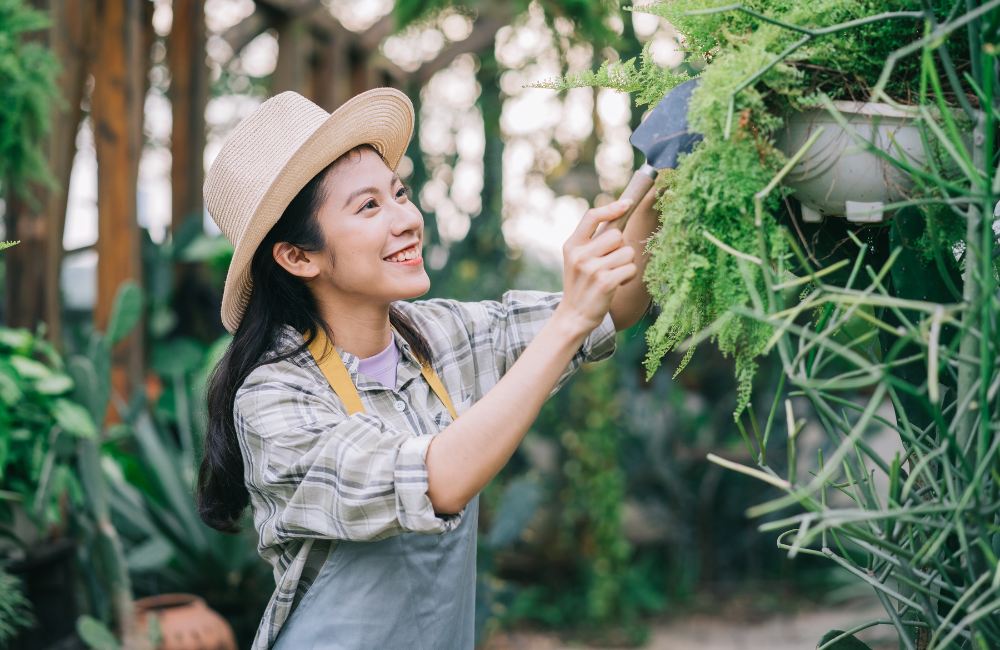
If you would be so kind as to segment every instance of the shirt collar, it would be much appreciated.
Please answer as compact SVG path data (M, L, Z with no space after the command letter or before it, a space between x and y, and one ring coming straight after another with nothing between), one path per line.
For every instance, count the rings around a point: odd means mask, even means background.
M413 353L409 344L402 336L399 332L393 329L393 337L400 351L400 358L397 368L397 380L396 391L403 390L407 383L420 376L421 372L422 366Z
M422 366L412 351L411 347L398 331L392 329L394 340L400 351L400 358L397 367L397 377L396 390L400 391L412 380L421 375ZM362 378L358 371L360 359L356 356L335 345L336 349L349 373L352 381L359 390L387 390L381 383ZM280 353L290 351L301 345L304 341L303 337L296 329L286 325L282 331L276 351ZM304 351L303 355L308 355L308 351ZM314 362L309 355L309 360Z

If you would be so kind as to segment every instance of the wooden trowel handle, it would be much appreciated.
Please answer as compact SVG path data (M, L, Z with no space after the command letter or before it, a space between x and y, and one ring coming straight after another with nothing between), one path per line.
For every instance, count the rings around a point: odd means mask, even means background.
M595 237L609 228L616 228L623 232L630 217L640 202L646 195L654 183L657 173L656 169L645 162L633 175L619 199L632 199L632 203L624 214L613 221L602 223L595 232Z

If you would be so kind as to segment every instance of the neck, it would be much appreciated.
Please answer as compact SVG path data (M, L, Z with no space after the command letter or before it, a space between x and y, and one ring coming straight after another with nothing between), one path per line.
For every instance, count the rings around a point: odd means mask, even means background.
M389 318L389 305L377 303L369 298L360 300L337 300L329 298L319 304L320 312L333 332L335 344L343 350L362 359L374 356L386 349L393 340Z

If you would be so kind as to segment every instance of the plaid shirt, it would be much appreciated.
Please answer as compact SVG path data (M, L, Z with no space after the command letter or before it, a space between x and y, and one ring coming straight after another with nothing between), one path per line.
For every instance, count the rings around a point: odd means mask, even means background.
M277 588L265 612L253 646L255 650L267 650L341 540L379 540L406 532L442 534L457 527L463 514L437 516L427 495L428 479L425 456L432 437L452 422L452 417L421 376L419 364L404 339L394 334L400 353L395 391L358 373L359 358L337 348L367 411L349 416L308 350L255 369L237 392L234 413L261 556L272 564ZM428 341L434 357L434 367L460 415L494 386L551 317L563 294L511 290L498 302L463 303L444 299L397 304ZM576 354L557 385L561 386L582 363L606 359L615 349L615 328L608 315ZM302 335L288 327L275 352L290 351L303 343Z

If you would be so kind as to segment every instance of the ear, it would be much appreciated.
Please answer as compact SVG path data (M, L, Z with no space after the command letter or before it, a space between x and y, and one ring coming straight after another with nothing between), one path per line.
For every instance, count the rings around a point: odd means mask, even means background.
M280 266L293 275L306 279L318 276L321 270L319 263L319 253L305 251L287 242L279 242L274 245L273 250L274 259Z

